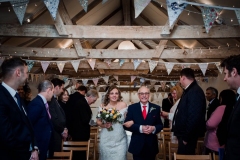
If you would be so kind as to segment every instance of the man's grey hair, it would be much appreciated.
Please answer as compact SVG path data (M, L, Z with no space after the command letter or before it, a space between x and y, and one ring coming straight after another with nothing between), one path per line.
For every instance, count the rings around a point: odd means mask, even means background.
M215 88L213 87L209 87L205 90L211 90L212 93L217 97L218 97L218 90Z
M45 81L40 82L37 88L39 93L42 92L44 92L49 88L53 89L53 85L51 81L47 80L43 80Z
M91 89L86 93L86 97L99 97L98 94L97 90L93 89Z

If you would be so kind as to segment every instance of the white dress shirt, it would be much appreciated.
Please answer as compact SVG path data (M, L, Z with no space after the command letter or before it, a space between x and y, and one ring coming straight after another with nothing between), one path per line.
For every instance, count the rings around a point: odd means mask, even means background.
M18 105L17 98L15 96L17 92L18 94L18 92L6 84L7 83L2 82L2 86L4 86L8 91L13 98L17 105ZM20 106L19 105L19 107L20 107Z
M45 97L43 95L39 94L38 94L42 99L44 103L44 106L47 102L47 101Z
M237 92L239 95L237 98L237 100L238 100L240 96L240 86L237 91Z

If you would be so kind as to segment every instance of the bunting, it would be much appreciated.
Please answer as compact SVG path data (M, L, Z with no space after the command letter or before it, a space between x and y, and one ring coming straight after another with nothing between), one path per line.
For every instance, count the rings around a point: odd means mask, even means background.
M137 82L134 82L134 88L136 88L137 84Z
M150 80L151 87L152 86L154 86L156 82L156 80Z
M88 82L88 79L82 79L82 82L84 86L86 86Z
M209 31L214 23L219 14L221 10L221 9L209 7L200 7L202 12L202 15L205 27L207 33L209 33Z
M134 66L134 70L136 70L139 65L141 62L142 61L138 59L134 59L133 62Z
M0 66L1 66L5 59L5 57L0 57Z
M44 3L49 11L51 15L54 20L56 19L57 12L58 10L59 0L44 0Z
M80 60L72 60L71 63L73 67L76 72L77 73L80 62Z
M96 88L97 92L99 92L100 88L98 85Z
M85 12L87 12L88 6L88 0L79 0L79 2L83 8Z
M95 66L96 60L97 59L89 59L88 62L92 69L93 71Z
M109 67L111 64L112 59L104 59L104 62L108 64Z
M34 74L30 74L31 81L33 82L34 80Z
M19 0L17 1L10 1L10 2L17 17L21 25L22 25L22 24L24 17L27 6L29 2L29 0Z
M165 98L165 92L161 92L162 98Z
M239 25L240 23L240 10L235 10L235 13L238 20Z
M140 78L140 82L141 84L145 82L145 79L144 78Z
M122 66L125 61L125 59L119 59L120 68Z
M151 0L134 0L135 15L135 17L136 19L145 8L149 3Z
M106 77L102 77L107 84L108 84L109 78L109 76L104 76Z
M156 92L157 92L160 86L159 85L155 85L154 87Z
M151 73L153 70L154 70L158 63L158 61L150 61L152 60L148 61L149 66L150 70Z
M64 87L66 87L70 84L70 80L67 80L64 85Z
M131 83L135 80L136 76L131 76Z
M118 81L118 76L113 76L117 81Z
M167 4L167 8L169 20L169 26L172 27L175 23L179 16L186 7L187 5L188 4L184 3L179 4L179 1L175 0L166 0Z
M220 65L221 63L220 62L216 62L215 64L221 74L222 74L223 70L223 69Z
M159 92L157 92L155 93L157 98L159 97Z
M102 0L102 4L106 3L108 0Z
M66 62L57 62L58 70L59 68L60 73L62 73L64 67Z
M167 82L160 82L162 89L163 90L165 91L166 83Z
M205 75L208 65L208 63L200 63L202 64L198 64L203 74L204 75Z
M171 74L172 69L175 64L173 63L165 63L165 66L167 70L169 76L170 72Z
M117 86L120 86L120 81L118 81L117 84Z
M92 79L92 80L95 86L97 86L98 82L99 79L97 78L96 78Z
M41 65L44 72L45 73L50 63L51 62L45 61L41 61Z

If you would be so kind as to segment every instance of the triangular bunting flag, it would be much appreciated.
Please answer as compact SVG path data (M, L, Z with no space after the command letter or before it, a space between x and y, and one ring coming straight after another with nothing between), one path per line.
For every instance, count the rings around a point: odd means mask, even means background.
M105 90L103 91L106 91L106 87L108 86L104 85L101 87ZM104 94L104 93L103 92L103 94Z
M119 59L120 68L122 66L125 61L125 59Z
M50 62L45 61L41 61L41 65L44 72L45 73L50 63Z
M240 10L235 10L235 13L239 23L240 25Z
M135 15L135 17L136 19L145 8L149 3L151 0L134 0Z
M95 86L97 86L98 82L99 79L97 78L96 78L92 79L92 80Z
M177 0L166 0L167 4L167 8L169 20L169 25L171 28L173 24L174 25L176 20L177 20L179 16L186 7L188 5L184 3L179 4Z
M131 83L135 80L136 76L131 76Z
M118 81L118 76L113 76L117 81Z
M93 71L95 66L96 60L97 59L89 59L88 62L92 69Z
M202 12L202 15L205 27L207 33L209 33L209 31L214 23L219 14L221 10L221 9L209 7L202 7L204 6L200 7Z
M32 60L26 60L26 62L28 67L28 71L29 73L32 68L35 62Z
M147 63L149 64L150 72L152 72L154 70L158 63L158 61L151 61L151 60Z
M104 76L106 77L102 77L107 84L108 84L109 78L109 76Z
M144 78L140 78L140 82L141 84L145 82L145 79Z
M166 83L167 82L160 82L162 88L165 92Z
M157 92L155 93L157 98L159 97L159 92Z
M79 0L79 1L85 12L87 12L88 6L88 0Z
M160 86L159 85L155 85L154 87L156 92L157 92Z
M62 73L64 67L66 62L57 62L58 70L59 68L60 73Z
M67 80L64 85L64 87L67 87L69 85L70 81L71 80Z
M77 73L80 62L80 60L72 60L71 63L73 67L76 72Z
M96 88L97 92L99 92L100 88L98 85Z
M204 75L205 75L208 65L208 63L201 63L199 64L198 64L203 74Z
M120 86L120 81L118 81L117 84L117 86Z
M34 78L34 74L30 74L31 81L33 82Z
M49 11L51 15L54 20L56 19L56 15L58 10L59 0L44 0L44 3Z
M109 67L111 64L111 60L113 59L104 59L104 62L108 64Z
M136 88L137 84L137 82L134 82L134 88Z
M164 97L168 97L168 95L165 91Z
M27 6L29 2L29 0L21 0L19 1L10 1L11 4L15 13L16 14L19 21L21 25L22 25L22 24L24 17Z
M176 84L176 82L170 82L171 86L175 86Z
M161 92L162 98L164 98L165 92Z
M5 59L5 57L0 57L0 66L1 66Z
M220 62L216 62L215 64L221 74L222 74L223 70L223 69L220 65L221 63Z
M167 70L168 75L171 73L172 69L175 64L173 63L165 63L165 66Z
M82 79L82 82L84 86L86 86L88 81L88 79Z
M136 70L139 65L141 62L142 61L138 59L134 59L133 62L134 66L134 70Z
M102 0L102 4L106 3L108 0Z
M150 80L151 87L152 86L154 86L156 82L155 80Z

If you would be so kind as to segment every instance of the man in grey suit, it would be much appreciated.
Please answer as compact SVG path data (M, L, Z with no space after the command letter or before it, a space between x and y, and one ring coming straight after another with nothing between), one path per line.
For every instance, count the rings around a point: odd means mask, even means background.
M49 154L50 158L53 154L53 152L60 152L62 149L62 140L66 140L66 139L68 135L68 131L66 127L66 119L64 111L59 104L57 100L57 98L63 91L64 85L64 81L61 80L57 78L55 78L51 80L51 81L54 86L54 91L53 96L50 102L48 102L49 106L49 110L51 115L51 119L53 126L54 130L53 131L53 138L50 145Z
M240 122L240 100L239 96L240 92L240 55L234 55L236 56L231 56L223 61L221 64L221 67L224 67L224 75L225 73L224 81L226 81L230 88L237 91L236 102L236 103L233 110L228 122L227 133L227 141L225 147L225 155L224 159L227 160L239 160L240 158L240 151L239 153L240 145L240 126L239 128Z

